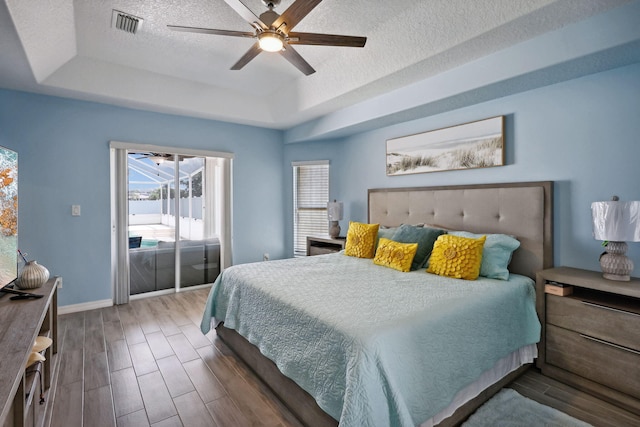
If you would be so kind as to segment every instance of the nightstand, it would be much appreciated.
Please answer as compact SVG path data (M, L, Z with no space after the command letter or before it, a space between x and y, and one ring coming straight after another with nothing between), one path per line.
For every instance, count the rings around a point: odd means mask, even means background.
M560 267L541 271L536 276L537 306L542 326L542 335L537 363L543 374L593 394L602 399L640 415L640 279L632 278L630 282L611 281L603 278L602 273L566 267ZM572 295L561 296L545 293L545 285L551 282L572 286Z
M319 255L337 252L341 251L345 247L346 238L340 237L334 239L329 236L307 236L307 256Z

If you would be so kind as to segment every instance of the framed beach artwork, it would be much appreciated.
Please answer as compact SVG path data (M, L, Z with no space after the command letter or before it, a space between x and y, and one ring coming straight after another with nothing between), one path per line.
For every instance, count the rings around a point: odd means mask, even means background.
M504 165L504 115L492 118L407 136L387 140L386 149L386 167L387 175L392 176L408 174L502 166Z

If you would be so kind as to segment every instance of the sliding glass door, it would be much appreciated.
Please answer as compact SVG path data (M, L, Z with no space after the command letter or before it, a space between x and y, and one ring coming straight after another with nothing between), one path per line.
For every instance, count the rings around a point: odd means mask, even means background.
M121 302L125 288L129 288L126 296L155 292L172 292L191 287L212 283L224 267L230 265L230 158L189 152L178 152L142 150L134 146L126 149L126 195L119 197L121 203L126 203L126 218L121 212L120 227L126 229L127 255L118 257L117 269L126 269L128 273L121 272L115 285L120 288Z

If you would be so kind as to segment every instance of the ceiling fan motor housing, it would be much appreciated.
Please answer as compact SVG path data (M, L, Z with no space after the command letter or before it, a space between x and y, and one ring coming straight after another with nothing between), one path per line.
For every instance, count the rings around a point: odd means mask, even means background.
M267 7L270 9L272 9L280 4L281 1L279 0L262 0L262 3Z
M260 15L260 19L263 23L269 27L273 24L273 23L280 15L271 9Z

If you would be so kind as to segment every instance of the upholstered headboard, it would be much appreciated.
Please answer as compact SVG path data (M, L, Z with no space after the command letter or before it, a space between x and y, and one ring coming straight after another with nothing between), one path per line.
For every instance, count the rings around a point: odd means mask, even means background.
M514 236L521 242L521 246L513 255L509 271L535 278L536 271L553 266L553 211L552 207L553 195L553 181L535 182L468 185L433 187L370 189L368 193L369 222L389 226L397 226L403 223L410 224L422 223L454 230L463 230L476 233L499 233Z

